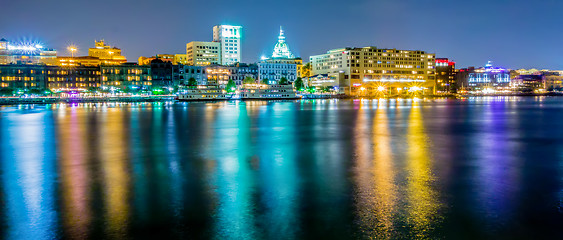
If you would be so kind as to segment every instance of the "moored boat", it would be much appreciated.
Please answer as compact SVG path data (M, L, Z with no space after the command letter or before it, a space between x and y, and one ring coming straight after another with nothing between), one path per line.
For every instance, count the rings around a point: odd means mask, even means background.
M239 93L238 94L242 100L263 99L267 100L270 99L299 99L292 85L280 85L276 84L272 85L262 84L244 84Z
M180 101L210 101L223 100L227 100L231 99L234 94L233 93L229 93L224 89L217 86L210 86L202 85L195 88L183 90L181 94L179 94L177 99Z

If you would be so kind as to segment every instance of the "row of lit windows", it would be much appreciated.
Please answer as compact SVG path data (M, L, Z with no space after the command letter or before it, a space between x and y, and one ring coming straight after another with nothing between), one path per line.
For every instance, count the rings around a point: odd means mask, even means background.
M31 81L40 80L34 77L30 77L10 76L2 76L1 79L3 81Z

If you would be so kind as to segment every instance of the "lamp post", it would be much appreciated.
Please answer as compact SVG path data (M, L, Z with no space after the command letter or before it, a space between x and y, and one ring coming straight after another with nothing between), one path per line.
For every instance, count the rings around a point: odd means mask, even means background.
M74 46L70 46L66 49L68 49L69 52L70 50L71 56L73 59L74 57L74 51L75 53L78 49Z

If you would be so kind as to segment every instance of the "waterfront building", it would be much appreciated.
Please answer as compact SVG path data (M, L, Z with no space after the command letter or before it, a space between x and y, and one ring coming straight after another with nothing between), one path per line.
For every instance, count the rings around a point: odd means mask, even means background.
M298 65L294 64L271 62L266 61L258 63L259 79L260 82L267 80L269 84L278 84L282 78L286 78L290 82L296 81L297 75L297 66Z
M213 42L217 42L220 43L220 60L219 64L224 65L232 65L241 61L241 36L242 26L218 25L213 27Z
M488 91L492 90L499 91L506 91L510 90L511 75L511 71L507 69L493 66L490 60L484 67L479 68L469 67L471 68L460 69L459 75L455 77L457 82L458 80L458 84L461 89L472 91L481 91L485 90Z
M115 87L120 88L124 90L131 89L137 89L141 88L146 89L150 88L152 85L151 66L144 65L140 65L133 63L124 63L126 64L114 65L100 65L101 77L101 84L103 88L108 87Z
M563 73L562 75L559 71L557 72L551 72L543 74L543 80L544 88L548 91L558 90L559 91L563 90Z
M207 74L207 84L214 85L225 86L229 80L233 80L236 85L242 85L245 78L249 77L253 79L258 80L258 76L259 66L256 64L245 64L238 63L233 66L214 65L205 67Z
M268 80L268 84L277 84L282 78L286 78L290 82L295 81L297 77L300 77L300 75L302 64L302 59L294 56L286 42L283 30L280 26L280 31L277 43L275 44L273 52L271 58L264 58L258 63L259 77L260 81Z
M216 64L221 64L221 42L208 42L192 41L186 45L186 52L187 60L186 58L187 65L200 66L206 66Z
M235 85L239 85L243 84L243 80L247 78L251 78L255 80L256 82L259 81L259 68L258 64L248 64L238 63L233 70L233 74L230 78L237 84Z
M183 78L182 76L183 82L181 82L185 85L187 85L190 78L194 78L197 82L198 85L208 85L207 78L207 74L206 67L201 66L181 65L180 64L180 69L181 67L183 74Z
M7 65L0 65L0 87L6 88L23 89L50 89L54 91L61 91L71 89L85 89L89 87L100 87L100 71L98 67L86 66L60 67L62 66L33 65L25 64L9 64Z
M543 89L544 85L542 75L519 75L512 79L511 80L510 85L512 89L513 89L519 92L533 92L537 90Z
M317 89L317 90L321 90L329 88L335 90L335 91L344 93L340 87L342 84L339 82L344 79L343 75L345 74L343 73L333 73L329 74L320 74L308 77L309 78L304 78L304 82L307 87L313 87Z
M46 69L46 75L48 88L55 92L60 91L80 90L83 91L89 88L101 87L101 72L99 66L68 66L64 67L56 66L47 66Z
M150 65L152 80L152 85L155 86L172 87L178 85L180 80L179 77L179 66L174 64L170 61L165 61L161 59L152 60Z
M520 69L515 71L517 75L512 78L511 82L511 86L516 90L522 91L523 89L528 91L533 90L540 90L551 91L555 90L560 91L563 87L563 71L552 70L544 69L540 70L536 69ZM538 78L541 78L541 84L538 83Z
M440 92L447 93L455 92L455 73L456 75L455 66L455 62L450 60L447 58L436 58L435 62L436 64L436 90Z
M56 60L57 54L56 50L47 48L40 44L28 43L14 43L2 38L0 41L0 64L37 64L56 65Z
M8 64L0 65L0 88L26 89L30 88L43 89L47 88L46 77L45 70L46 72L46 65L38 65L24 64L18 63L20 64Z
M148 88L152 85L151 81L150 66L142 66L132 63L126 63L118 65L103 65L89 66L85 65L65 66L54 66L39 64L32 65L28 64L12 64L0 65L0 88L29 89L50 89L53 91L58 91L77 90L82 91L89 88L104 87L118 87L125 90L129 87L132 89L139 88Z
M88 52L88 56L92 57L96 57L100 59L102 65L114 65L119 64L126 63L127 61L126 57L121 55L121 49L114 47L109 46L105 44L104 39L99 41L95 41L95 48L89 48Z
M343 73L344 78L341 82L341 88L347 89L346 93L359 96L369 96L382 91L389 93L418 92L431 92L435 90L436 75L435 64L435 54L431 54L423 51L416 50L381 49L374 47L364 47L362 48L343 48L330 50L325 54L311 56L310 59L312 75L338 73Z

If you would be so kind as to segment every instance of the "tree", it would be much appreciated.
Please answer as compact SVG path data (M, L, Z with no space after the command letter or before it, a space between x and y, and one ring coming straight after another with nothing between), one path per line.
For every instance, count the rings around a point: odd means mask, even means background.
M311 68L311 63L306 63L301 69L301 76L307 78L311 76L311 72L312 66Z
M195 88L197 85L197 80L195 78L191 77L190 79L189 77L187 84L188 88Z
M164 92L163 88L159 87L153 87L152 90L152 94L155 95L160 95L164 94Z
M267 78L263 78L265 79L262 79L261 83L264 84L269 84L269 80Z
M229 92L234 92L236 90L236 86L235 82L231 79L230 79L227 84L226 87L226 91Z
M99 89L98 87L88 87L87 90L87 92L94 93L100 90Z
M279 82L280 85L287 85L288 84L288 80L284 77L282 77Z
M255 79L251 78L253 77L247 76L243 81L244 84L251 84L255 83Z
M311 86L307 88L307 91L310 93L312 93L316 92L316 87L312 86Z
M42 89L34 88L30 90L29 93L33 95L41 95L43 94L43 90Z
M301 77L298 77L294 82L294 86L297 91L302 91L304 86L303 81Z
M14 90L15 89L11 88L7 87L9 88L1 88L0 91L0 95L7 96L12 96L14 91Z

